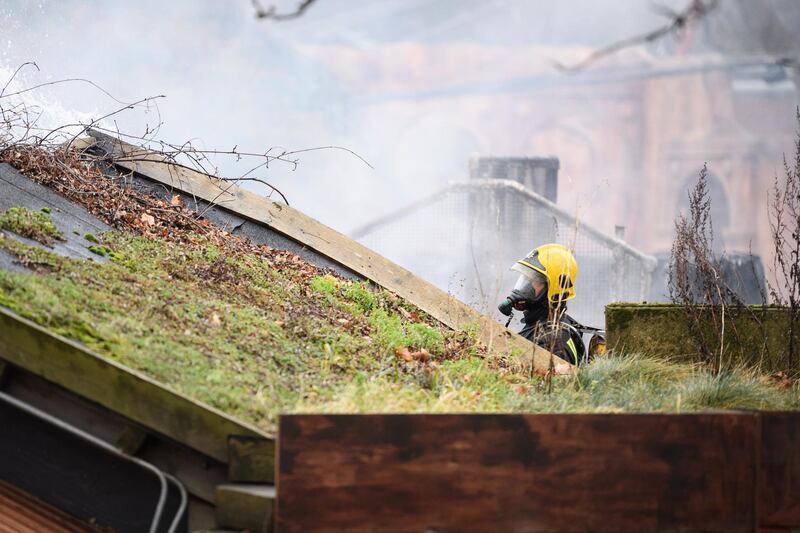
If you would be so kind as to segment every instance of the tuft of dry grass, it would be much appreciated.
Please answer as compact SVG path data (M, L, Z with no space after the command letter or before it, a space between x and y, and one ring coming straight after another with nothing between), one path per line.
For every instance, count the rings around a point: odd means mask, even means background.
M554 379L552 392L548 394L542 380L527 380L518 375L498 373L486 367L484 361L470 360L446 362L438 368L430 388L418 388L383 377L364 378L348 385L329 402L299 403L296 410L340 413L399 412L501 412L568 413L675 412L693 412L711 409L758 409L775 410L800 408L800 385L781 386L751 371L741 370L719 373L710 372L701 366L675 362L637 354L599 358L579 368L575 376L559 376Z

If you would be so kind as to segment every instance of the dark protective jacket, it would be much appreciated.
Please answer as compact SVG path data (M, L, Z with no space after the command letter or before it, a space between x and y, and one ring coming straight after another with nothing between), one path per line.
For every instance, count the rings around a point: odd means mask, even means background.
M548 304L544 299L539 302L529 303L524 311L522 322L524 326L519 334L551 352L555 355L574 365L585 360L585 348L579 328L580 324L564 312L560 321L554 324L548 320Z

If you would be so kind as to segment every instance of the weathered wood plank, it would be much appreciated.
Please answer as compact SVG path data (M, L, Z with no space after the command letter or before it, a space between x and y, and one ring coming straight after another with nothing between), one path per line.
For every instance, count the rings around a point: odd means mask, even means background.
M273 440L255 437L239 436L230 436L228 442L228 479L232 482L259 483L272 483L274 479L275 459L275 444Z
M0 389L4 386L10 372L10 370L6 362L0 359Z
M258 485L225 484L217 487L216 492L216 518L219 526L262 533L268 533L273 531L273 525L275 498L275 490L274 486Z
M227 438L231 435L245 435L270 438L258 430L211 407L183 396L142 374L115 362L92 353L78 343L59 336L34 323L0 307L0 358L73 392L224 463L228 458Z
M411 302L449 327L460 330L476 324L480 326L480 338L489 347L500 352L514 352L531 359L535 367L544 369L549 367L551 357L549 353L443 291L350 238L288 206L274 202L229 182L212 178L204 174L165 162L162 156L100 133L90 130L90 136L111 144L117 165L234 212L245 218L268 226L275 231L314 250ZM84 148L89 145L83 140L77 147ZM556 357L556 363L567 363Z
M741 413L717 415L297 415L280 417L277 526L281 532L385 531L402 532L451 531L467 532L488 531L617 531L754 531L758 424L757 415Z
M20 368L16 368L11 379L7 382L4 392L23 402L113 445L126 453L136 453L136 443L147 438L144 430L138 425L134 424L128 419L66 389Z
M171 474L181 481L188 493L198 499L211 504L215 504L216 486L227 482L227 466L221 463L204 458L193 450L169 440L150 438L136 455L165 472Z
M135 455L143 446L148 436L147 432L135 426L131 425L124 428L113 443L116 448L129 455Z
M761 452L759 508L759 525L763 527L782 528L800 528L800 412L760 412L762 437L761 444Z

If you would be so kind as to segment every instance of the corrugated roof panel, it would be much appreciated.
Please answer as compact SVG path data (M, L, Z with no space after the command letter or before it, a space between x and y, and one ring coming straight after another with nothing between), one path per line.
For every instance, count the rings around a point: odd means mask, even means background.
M4 482L0 481L0 533L27 533L36 532L59 533L73 533L96 532L100 530L63 512Z

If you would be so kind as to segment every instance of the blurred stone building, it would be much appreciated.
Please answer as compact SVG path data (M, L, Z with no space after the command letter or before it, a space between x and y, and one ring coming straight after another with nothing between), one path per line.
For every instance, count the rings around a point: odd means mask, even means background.
M567 74L552 68L556 59L565 63L584 57L589 49L561 47L478 46L462 43L402 43L385 45L363 51L347 47L328 46L309 50L347 82L371 88L373 96L360 107L362 119L394 152L383 155L397 175L410 174L420 183L439 186L448 181L466 179L471 155L519 156L555 156L560 162L557 203L580 220L612 235L616 226L625 226L625 240L645 252L654 253L670 249L675 216L687 207L687 190L694 184L703 165L707 162L716 245L731 252L754 252L769 261L771 247L767 214L767 194L775 176L781 174L783 154L792 151L796 127L797 90L791 72L763 57L732 59L717 53L687 53L658 56L630 49L582 72Z

